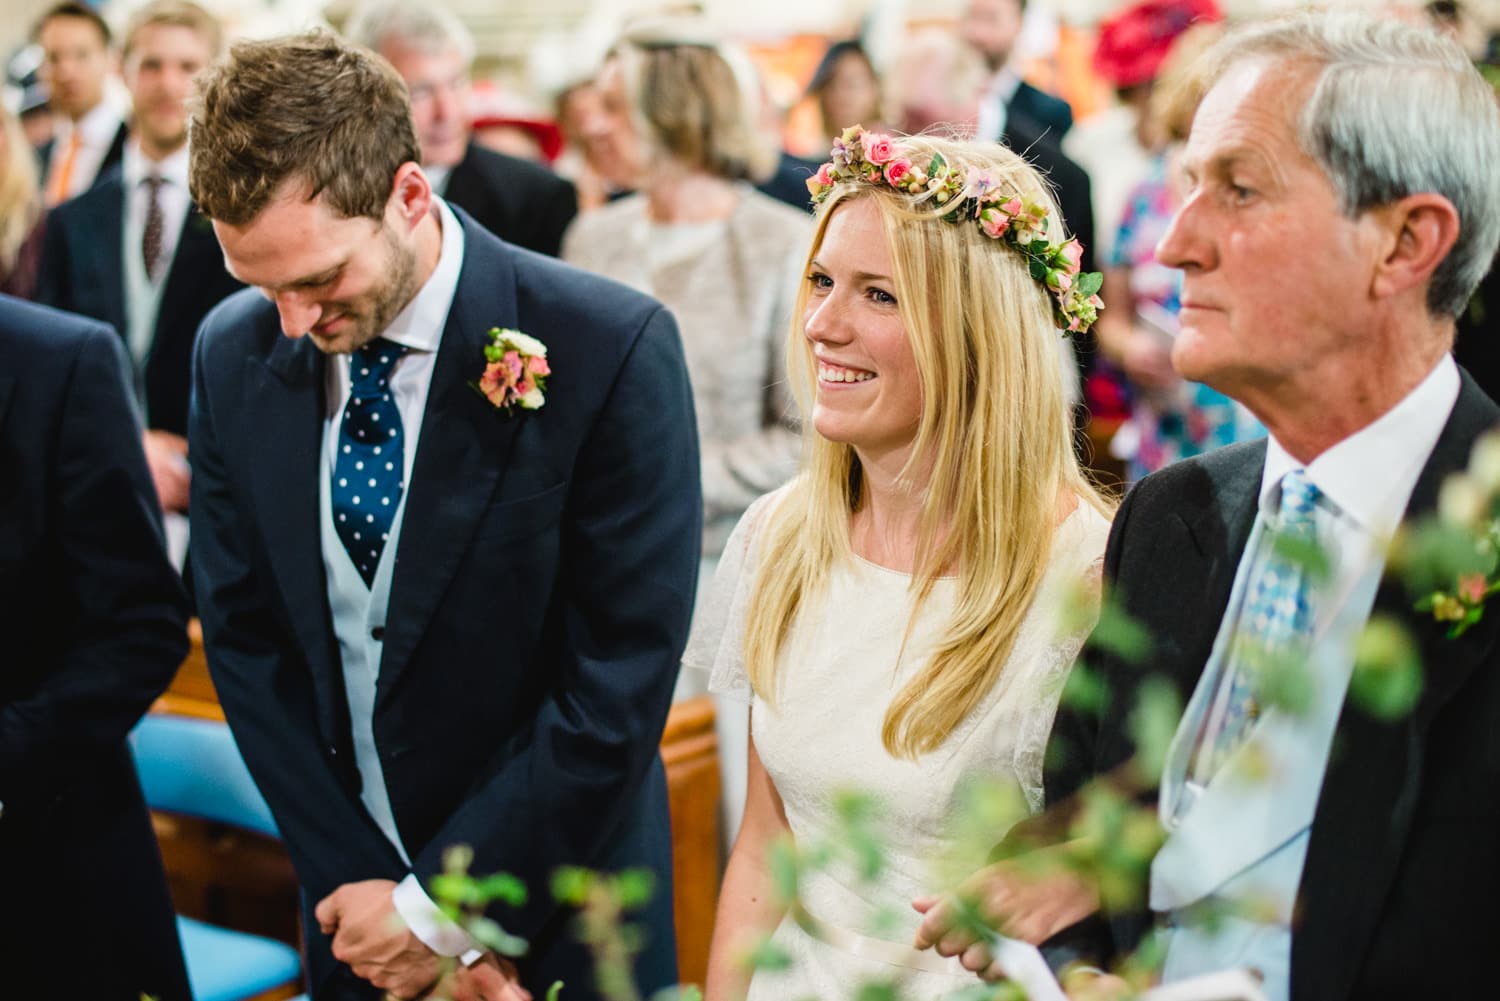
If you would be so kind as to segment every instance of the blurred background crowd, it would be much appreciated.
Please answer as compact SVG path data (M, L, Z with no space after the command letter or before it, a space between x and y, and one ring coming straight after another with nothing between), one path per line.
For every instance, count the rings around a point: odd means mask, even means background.
M580 264L649 291L672 307L687 332L705 448L706 554L711 557L744 505L785 478L795 449L779 378L779 344L799 249L807 239L805 180L846 125L969 131L1025 151L1056 185L1067 223L1106 275L1107 311L1091 339L1075 345L1081 442L1097 470L1130 480L1178 458L1259 433L1252 418L1216 392L1180 383L1167 362L1176 306L1175 276L1153 262L1152 248L1173 208L1172 154L1186 133L1197 99L1182 70L1233 18L1295 4L1293 0L850 0L818 6L793 2L652 4L631 0L556 0L545 5L454 0L422 5L309 0L203 0L214 22L199 62L236 37L272 35L323 22L386 55L409 82L427 170L445 195L509 241ZM0 40L7 57L0 180L0 289L110 320L134 347L150 427L177 435L185 415L186 358L193 328L216 294L186 309L169 288L154 325L162 336L162 312L180 313L174 349L162 352L130 295L77 287L79 247L55 233L45 256L47 209L87 191L121 159L127 131L164 130L163 157L180 144L187 83L133 71L127 27L141 0L78 5L101 19L47 18L46 0L11 0ZM1430 20L1455 33L1480 64L1495 63L1498 0L1397 0L1380 4L1395 16ZM181 443L158 435L153 460L168 511L185 503L186 481L174 480L165 453ZM1460 334L1460 358L1492 390L1481 339ZM1491 323L1482 291L1466 324ZM166 195L170 224L188 214Z

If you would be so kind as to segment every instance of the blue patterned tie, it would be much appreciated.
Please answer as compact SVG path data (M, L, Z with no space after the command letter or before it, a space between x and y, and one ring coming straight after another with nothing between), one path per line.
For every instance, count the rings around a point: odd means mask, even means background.
M1217 771L1243 740L1258 712L1255 695L1254 670L1246 660L1294 653L1310 639L1314 624L1313 590L1305 562L1280 551L1274 540L1277 535L1309 544L1316 543L1314 512L1321 493L1302 469L1285 474L1280 485L1279 525L1271 539L1251 585L1237 636L1234 674L1223 726L1211 752L1210 775Z
M403 431L400 414L388 387L392 370L407 349L380 337L354 352L350 359L351 392L342 417L332 488L332 509L338 536L367 586L371 584L403 490Z

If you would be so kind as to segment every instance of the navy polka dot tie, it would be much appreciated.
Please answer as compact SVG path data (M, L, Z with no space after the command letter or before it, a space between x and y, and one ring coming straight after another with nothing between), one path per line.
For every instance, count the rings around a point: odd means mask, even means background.
M332 508L337 534L368 587L372 581L403 491L403 431L400 414L388 387L392 370L407 349L380 337L351 354L351 394L343 413L332 485Z

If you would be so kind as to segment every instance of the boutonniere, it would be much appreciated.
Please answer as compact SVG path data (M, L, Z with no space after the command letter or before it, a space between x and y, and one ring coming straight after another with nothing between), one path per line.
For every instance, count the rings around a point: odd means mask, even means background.
M1482 619L1486 598L1500 590L1500 581L1491 580L1484 573L1476 572L1460 576L1453 591L1434 591L1418 600L1415 607L1419 611L1430 612L1437 622L1450 623L1447 633L1449 639L1457 638Z
M491 342L484 347L486 367L478 382L470 384L497 409L509 412L516 407L526 410L536 410L544 405L546 379L551 373L546 357L548 348L541 341L514 329L492 328L487 334Z
M1467 470L1448 476L1440 487L1437 516L1406 538L1402 561L1419 597L1414 610L1430 614L1435 622L1447 625L1447 638L1456 639L1481 620L1488 598L1500 591L1500 437L1491 432L1476 441Z

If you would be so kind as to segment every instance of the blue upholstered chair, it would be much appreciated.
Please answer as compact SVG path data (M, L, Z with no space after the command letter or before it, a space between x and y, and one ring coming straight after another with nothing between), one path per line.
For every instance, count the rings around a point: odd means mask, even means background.
M155 810L217 822L276 838L276 825L241 758L226 723L179 716L149 714L132 732L130 741L147 802ZM220 927L180 916L177 920L195 1001L245 1001L286 996L299 985L301 965L296 949L273 939Z

